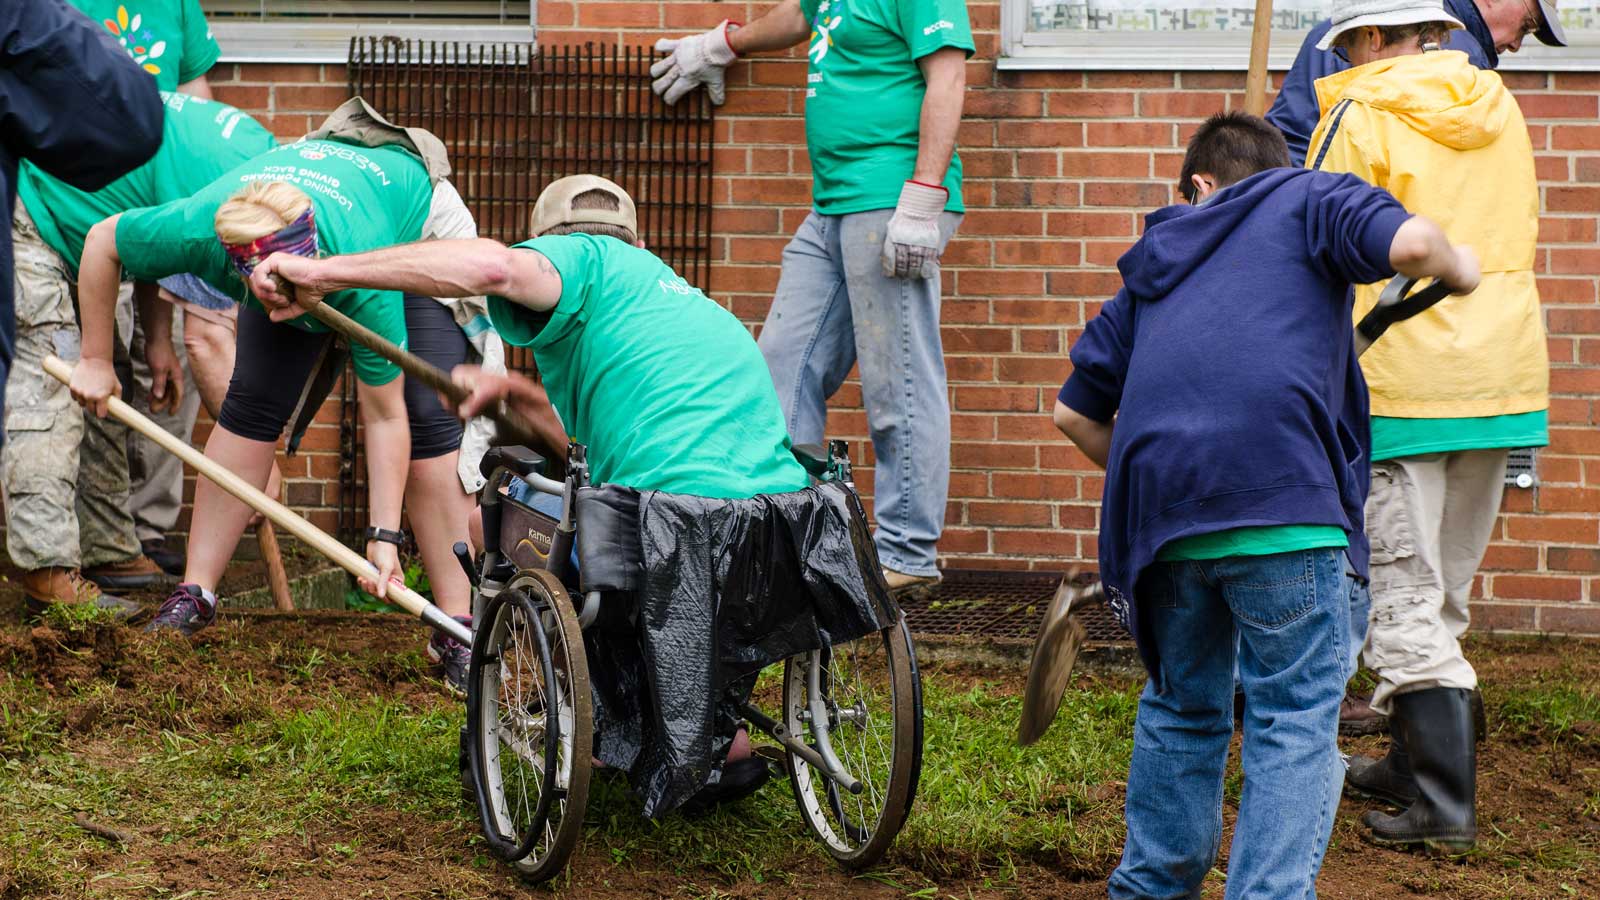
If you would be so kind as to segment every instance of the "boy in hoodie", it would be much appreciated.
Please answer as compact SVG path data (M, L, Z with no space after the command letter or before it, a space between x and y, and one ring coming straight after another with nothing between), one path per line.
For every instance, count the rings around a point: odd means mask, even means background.
M1247 773L1230 861L1226 898L1311 897L1344 777L1335 741L1339 708L1349 670L1347 557L1365 575L1362 505L1367 487L1366 393L1352 343L1350 285L1403 274L1440 277L1458 290L1470 290L1478 280L1472 251L1449 246L1441 229L1355 178L1289 169L1284 138L1262 119L1233 112L1210 118L1190 140L1179 187L1191 204L1152 212L1143 237L1118 263L1125 283L1070 351L1074 369L1055 408L1056 425L1106 471L1098 555L1107 597L1136 640L1151 678L1140 700L1126 802L1127 842L1108 887L1111 898L1195 896L1220 847L1223 776L1232 729L1234 641L1246 700L1242 757Z
M1379 844L1465 850L1474 843L1476 677L1457 640L1468 629L1470 588L1499 513L1508 449L1547 444L1548 357L1534 274L1539 195L1529 135L1517 104L1495 73L1475 68L1464 53L1436 49L1446 32L1461 25L1435 0L1361 0L1336 4L1326 44L1344 50L1355 67L1315 83L1324 117L1310 143L1310 168L1351 173L1392 192L1409 211L1437 220L1452 240L1470 244L1482 254L1482 285L1469 296L1437 305L1380 342L1361 361L1371 390L1372 486L1365 517L1372 544L1371 623L1365 653L1379 680L1371 706L1390 717L1391 747L1384 760L1352 759L1346 783L1353 792L1406 809L1400 817L1370 811L1362 820L1368 837ZM1379 284L1357 289L1355 312L1359 317L1377 301Z

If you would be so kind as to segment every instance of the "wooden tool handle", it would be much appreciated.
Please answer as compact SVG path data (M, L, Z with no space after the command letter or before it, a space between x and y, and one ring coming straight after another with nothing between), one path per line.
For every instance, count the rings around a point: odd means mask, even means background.
M275 608L280 611L291 611L295 609L287 575L281 556L281 550L275 532L275 527L271 522L263 521L257 527L257 542Z
M1273 6L1272 0L1256 0L1251 42L1251 50L1245 90L1245 111L1259 117L1265 113L1268 58Z
M173 454L227 492L358 578L372 580L377 573L366 559L232 472L175 437L117 397L109 397L109 408L112 416ZM392 582L387 586L386 597L436 628L447 629L455 639L471 645L471 635L467 629L443 614L423 597L404 585ZM73 367L51 354L43 362L44 370L63 384L70 384Z
M400 347L324 302L310 305L309 313L339 334L396 364L406 375L443 394L455 406L465 401L471 392L457 384L444 371ZM546 443L539 438L537 430L532 422L502 404L485 413L495 422L502 443L522 444L537 449L546 449ZM286 292L292 294L292 285Z

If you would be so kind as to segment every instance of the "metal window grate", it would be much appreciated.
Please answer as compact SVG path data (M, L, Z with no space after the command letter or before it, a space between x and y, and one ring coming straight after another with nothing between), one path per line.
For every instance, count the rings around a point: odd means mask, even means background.
M634 197L639 213L640 239L688 281L704 289L709 286L714 108L701 90L669 107L651 92L649 70L655 55L646 49L579 46L535 46L524 43L431 42L367 36L351 39L348 63L349 88L398 125L426 128L445 142L454 172L451 179L475 217L481 234L511 244L525 239L533 203L541 187L571 174L598 174L617 182ZM352 542L366 525L365 469L358 440L358 416L353 377L345 377L341 411L341 462L338 527L341 540ZM508 366L532 373L531 353L508 347Z
M1534 487L1537 483L1537 457L1535 448L1521 448L1510 451L1504 482L1505 486L1527 489Z
M959 570L947 570L943 582L927 597L901 602L909 625L914 634L957 635L1034 640L1047 606L1063 576L1059 573ZM1131 640L1104 605L1095 605L1077 614L1085 626L1088 644L1125 645ZM1092 580L1094 575L1080 573L1076 578Z

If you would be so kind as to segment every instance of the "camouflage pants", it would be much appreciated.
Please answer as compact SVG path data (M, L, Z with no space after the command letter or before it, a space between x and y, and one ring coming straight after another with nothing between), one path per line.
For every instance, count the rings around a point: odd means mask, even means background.
M43 371L42 361L50 353L75 364L80 354L80 338L71 291L71 277L62 258L43 242L35 225L19 201L12 218L15 266L16 354L5 392L5 445L0 454L0 484L3 488L8 552L19 569L91 567L130 559L141 553L128 507L129 493L125 425L84 414L65 387Z

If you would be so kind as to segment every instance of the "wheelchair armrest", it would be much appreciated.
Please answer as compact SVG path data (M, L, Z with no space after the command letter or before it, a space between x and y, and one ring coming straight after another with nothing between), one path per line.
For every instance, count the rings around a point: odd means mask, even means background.
M531 474L543 474L548 462L542 455L526 447L518 446L501 446L491 448L482 459L479 469L483 477L487 479L493 478L495 471L502 468L506 469L520 477L526 477Z

